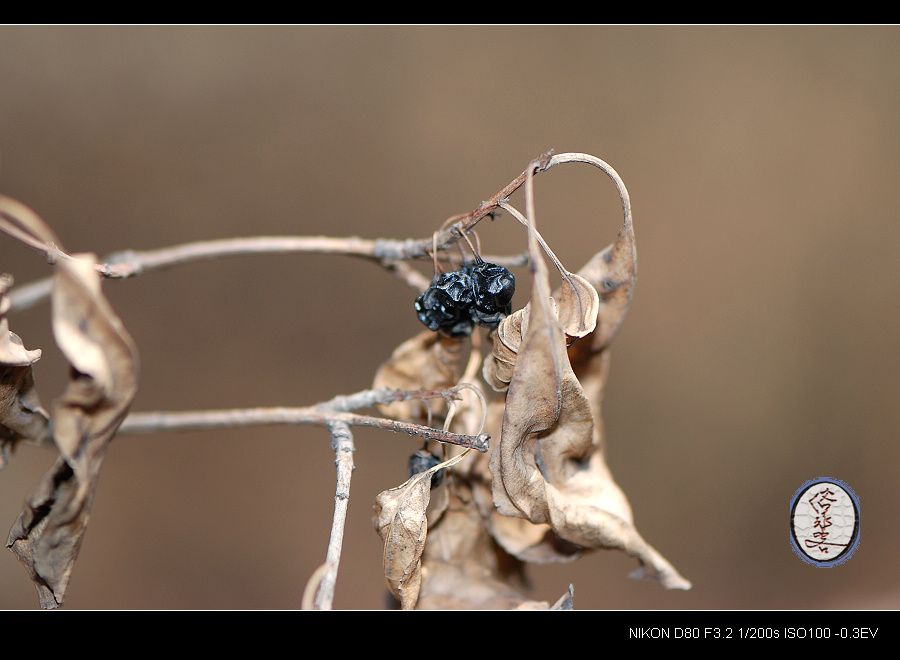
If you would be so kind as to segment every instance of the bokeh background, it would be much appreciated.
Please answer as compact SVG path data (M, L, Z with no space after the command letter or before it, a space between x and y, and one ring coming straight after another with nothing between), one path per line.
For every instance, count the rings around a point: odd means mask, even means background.
M267 234L423 238L451 215L470 211L522 172L531 159L548 150L590 152L616 167L631 193L639 261L634 299L614 345L604 410L610 468L632 503L638 529L695 587L679 593L626 577L637 564L620 552L596 552L570 564L533 567L531 597L553 602L573 583L577 608L680 609L896 608L900 603L897 521L900 288L898 177L900 162L900 31L895 27L369 27L6 27L0 28L0 191L32 206L56 231L69 252L147 249L196 240ZM335 459L324 430L302 427L117 437L105 462L88 532L71 581L65 608L297 608L305 582L324 559L333 508ZM306 405L369 387L373 374L397 344L419 331L409 288L373 264L336 255L227 258L103 285L141 351L142 379L134 410ZM380 541L371 524L374 495L405 480L405 459L419 444L406 436L360 429L335 609L384 609ZM614 187L599 171L583 164L555 167L536 179L537 219L549 244L572 271L615 239L623 214ZM806 480L824 476L840 479L856 491L861 507L861 542L851 560L822 570L800 561L789 544L789 502ZM10 318L27 347L45 350L34 371L45 406L62 391L67 372L51 337L47 304ZM0 475L0 523L9 530L27 493L54 461L51 452L25 446ZM37 609L36 592L13 555L0 552L0 608ZM2 237L0 267L22 283L50 274L40 256ZM508 215L478 227L486 252L515 252L524 246L524 233Z

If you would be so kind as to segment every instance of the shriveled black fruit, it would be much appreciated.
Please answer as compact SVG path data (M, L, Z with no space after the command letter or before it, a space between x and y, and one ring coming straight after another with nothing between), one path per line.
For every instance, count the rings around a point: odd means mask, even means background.
M473 285L474 300L470 312L473 322L484 327L496 328L500 321L511 313L511 303L515 290L515 279L511 272L504 267L488 262L478 261L464 264L462 270L470 274Z
M511 313L511 302L515 289L515 278L507 268L479 260L462 264L460 270L441 274L424 293L417 298L415 305L419 320L433 331L442 330L455 337L470 336L474 324L493 329L497 327L500 321Z
M417 298L415 305L419 320L432 331L442 329L453 337L469 336L474 328L469 310L474 298L474 291L471 277L465 271L454 271L441 274L424 293Z
M442 462L439 457L425 449L422 449L410 456L408 467L408 478L427 470L437 465ZM432 490L441 484L443 476L444 469L436 471L432 476L431 483Z

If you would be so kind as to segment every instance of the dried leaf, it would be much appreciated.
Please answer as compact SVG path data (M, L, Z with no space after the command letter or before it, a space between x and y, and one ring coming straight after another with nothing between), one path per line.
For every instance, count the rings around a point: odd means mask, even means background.
M388 361L380 366L374 379L374 388L386 387L401 390L432 389L439 390L454 386L457 380L462 340L429 330L425 330L398 346ZM412 399L378 407L383 416L399 420L418 422L427 419L429 409L424 401ZM429 404L433 415L440 414L443 403L439 400Z
M5 295L13 283L12 277L4 273L0 277L0 471L4 468L16 444L22 440L39 443L48 437L48 415L41 405L33 381L32 366L41 356L41 349L27 350L18 336L9 330L6 315L10 306L9 298Z
M429 534L422 560L422 582L416 609L548 609L548 602L530 600L523 592L524 583L520 566L498 549L484 521L493 509L489 491L483 488L478 480L458 479L453 481L449 506L438 524L429 527ZM472 459L479 460L483 455L475 454ZM467 467L475 461L468 461Z
M563 278L560 290L556 295L559 321L566 336L572 339L583 337L595 331L599 307L599 294L592 284L579 275L563 271Z
M471 562L461 563L449 563L434 561L427 564L423 571L425 575L417 608L423 610L534 610L571 609L571 600L566 593L552 608L547 601L536 601L528 598L508 584L496 578L486 569Z
M40 443L48 439L49 431L49 416L41 405L34 383L31 366L12 366L0 365L0 471L4 468L17 443L23 440L36 444Z
M658 580L666 589L691 589L691 583L683 578L671 564L641 537L633 525L604 506L602 494L596 493L596 486L579 490L576 484L566 484L563 490L557 488L550 482L546 486L552 527L562 537L578 545L588 548L613 548L621 550L638 560L641 566L631 577Z
M430 500L432 476L440 470L446 469L462 461L472 450L467 450L421 473L415 475L400 486L380 493L376 498L374 524L384 543L383 566L387 583L391 591L400 601L402 609L414 609L417 603L422 579L421 560L428 531L427 511Z
M627 499L613 480L604 460L599 435L595 425L595 412L572 368L566 349L564 333L549 305L549 285L546 268L536 248L538 244L533 219L530 223L529 249L533 277L530 315L507 394L500 443L491 456L490 465L493 499L499 514L519 518L544 527L540 530L582 548L617 548L638 559L642 566L637 576L657 579L668 588L689 588L690 584L654 549L640 537L633 525ZM546 538L537 534L520 549L533 556L535 548L546 546ZM515 535L498 536L510 545Z
M491 534L500 546L512 556L522 561L533 564L563 563L575 560L584 552L584 548L575 545L557 536L550 524L535 524L525 519L508 517L501 515L495 511L490 516Z
M518 351L521 345L522 339L523 327L527 327L530 305L526 305L501 321L497 329L490 332L489 337L492 342L492 349L491 356L484 361L482 374L486 382L497 392L505 392L508 388L514 368Z
M595 350L601 349L608 345L620 327L631 298L636 277L636 250L632 223L628 220L619 231L617 241L598 253L579 271L579 275L592 285L599 294L599 303L597 324L598 328L593 334L592 341Z
M376 498L376 527L384 543L383 566L387 583L391 591L400 601L402 609L413 609L418 599L421 582L421 558L427 534L427 519L425 514L430 500L431 482L431 472L415 476L401 486L381 493Z
M30 350L25 349L22 340L14 333L9 330L7 315L11 305L10 299L6 295L13 283L13 277L5 273L0 275L0 364L19 367L30 366L39 360L42 354L40 349Z
M536 230L532 221L529 225L529 252L532 270L532 289L528 321L507 395L500 444L492 453L490 465L494 503L501 515L525 518L535 523L550 523L543 478L536 462L532 436L547 430L557 422L561 407L560 374L567 363L563 335L550 303L549 281L546 266L539 252Z
M71 572L82 541L100 468L108 445L126 414L136 392L137 382L137 354L131 339L102 294L92 257L61 261L58 265L53 294L53 330L57 343L72 366L71 378L66 391L54 404L52 411L53 433L60 455L55 465L27 498L24 509L10 532L7 544L26 567L36 585L42 608L55 608L62 604Z

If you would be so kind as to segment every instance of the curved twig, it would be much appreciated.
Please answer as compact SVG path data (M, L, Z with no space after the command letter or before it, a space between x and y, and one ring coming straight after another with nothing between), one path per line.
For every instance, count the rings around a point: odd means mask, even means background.
M100 275L109 279L124 279L147 273L223 257L268 254L330 254L358 257L374 261L392 272L412 288L424 291L431 282L408 264L409 256L402 256L404 241L389 241L385 239L335 238L320 236L255 236L195 242L146 251L127 250L111 254L95 266ZM53 286L53 277L49 277L15 287L8 293L12 311L21 311L47 299ZM490 257L494 262L508 267L528 263L525 255ZM55 259L72 258L60 250L53 253Z

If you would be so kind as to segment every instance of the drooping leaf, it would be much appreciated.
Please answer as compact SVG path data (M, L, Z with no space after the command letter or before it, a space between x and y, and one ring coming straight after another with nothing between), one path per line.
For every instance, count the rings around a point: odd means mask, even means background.
M502 515L526 518L534 523L546 523L550 521L544 489L545 481L537 464L533 438L552 427L559 417L561 402L560 380L562 371L568 363L562 331L551 304L549 282L546 266L540 253L533 218L529 225L529 255L531 260L532 284L527 330L523 332L516 363L507 393L500 445L493 451L490 463L494 504Z
M523 332L507 394L500 443L490 458L493 500L500 515L519 518L540 527L528 538L521 522L513 525L512 533L495 524L495 537L509 551L533 558L550 559L567 555L557 551L555 536L571 545L569 549L615 548L637 558L642 568L634 575L658 580L667 588L690 588L690 584L638 534L632 523L630 506L606 466L599 429L599 406L591 403L572 368L566 348L566 334L549 306L549 281L539 252L533 216L529 225L529 254L532 260L532 292L527 330ZM581 354L588 377L601 386L606 372L602 352L590 351ZM599 369L590 370L592 358L596 358Z
M522 342L523 328L527 328L530 305L526 305L501 321L497 329L489 334L492 344L491 355L484 361L482 374L486 382L497 392L504 392L508 389L516 361L516 357Z
M430 501L431 483L431 474L423 473L415 476L398 488L382 492L375 498L376 527L384 543L383 566L387 583L391 591L400 601L402 609L413 609L417 601L421 584L421 558L427 534L427 523L426 510Z
M42 608L55 608L62 604L73 566L82 542L101 465L110 441L127 413L137 389L137 352L130 337L102 294L98 276L93 267L94 258L88 257L62 261L58 264L52 299L52 317L54 338L72 367L67 389L52 407L53 437L60 454L56 463L27 498L22 512L10 532L7 543L29 572L36 586Z
M461 453L426 470L413 476L400 486L380 493L376 498L374 524L384 543L383 566L387 583L391 591L400 601L402 609L412 609L416 606L422 581L421 566L428 529L427 515L431 496L431 485L434 474L441 470L449 468L459 463L471 453L471 449L466 449Z
M422 559L422 580L416 609L466 609L565 609L565 597L551 607L546 601L536 601L527 595L520 568L511 558L498 549L485 522L493 508L489 490L485 489L477 479L464 478L454 480L449 491L449 502L438 523L433 523L429 518L429 533ZM463 466L462 472L484 456L476 453Z

